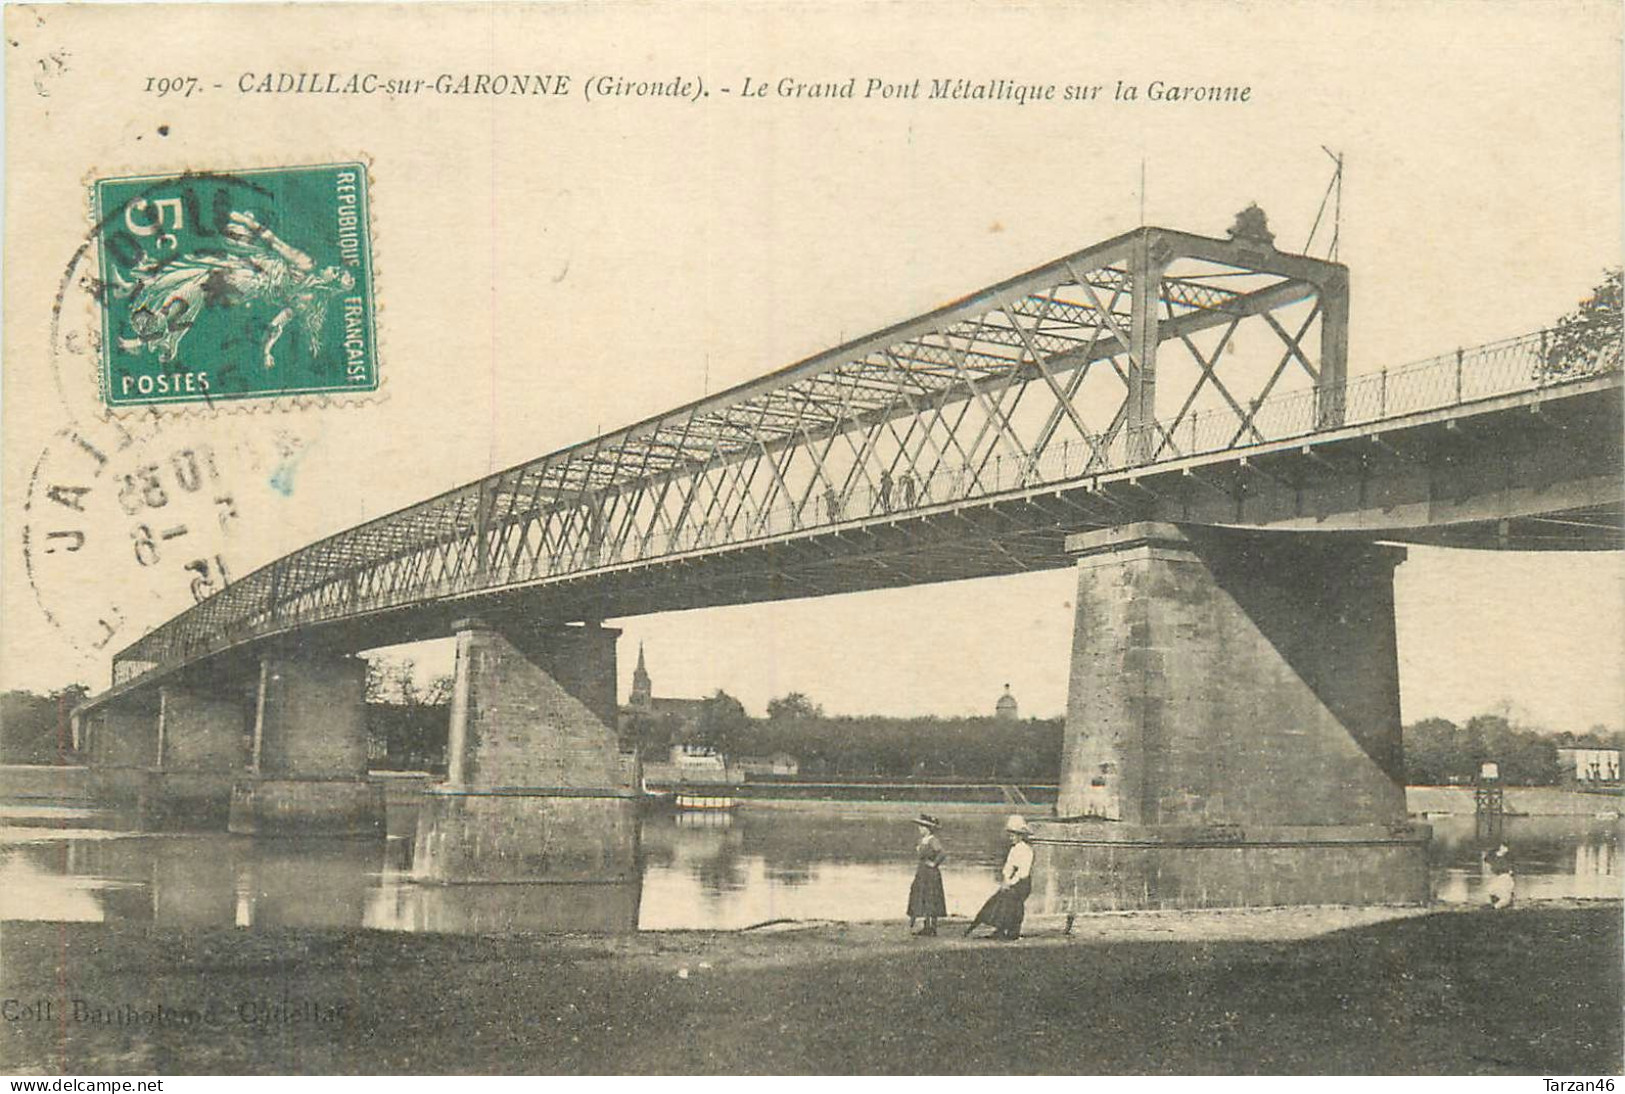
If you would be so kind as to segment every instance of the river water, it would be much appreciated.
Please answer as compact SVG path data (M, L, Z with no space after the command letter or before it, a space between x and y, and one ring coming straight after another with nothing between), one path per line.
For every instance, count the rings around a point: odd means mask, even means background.
M732 929L779 919L870 920L901 917L914 867L912 809L866 808L829 803L791 807L750 803L734 815L655 814L642 821L642 884L425 886L410 881L414 808L391 806L387 837L381 840L256 839L216 833L145 833L127 829L110 813L38 802L0 805L0 920L131 921L167 926L370 928L411 931ZM1619 899L1625 891L1618 818L1507 817L1503 837L1515 853L1519 899ZM951 855L943 877L951 914L971 915L989 894L1003 850L1001 811L945 811L942 838ZM1479 842L1471 816L1433 817L1432 874L1436 897L1447 904L1483 900Z

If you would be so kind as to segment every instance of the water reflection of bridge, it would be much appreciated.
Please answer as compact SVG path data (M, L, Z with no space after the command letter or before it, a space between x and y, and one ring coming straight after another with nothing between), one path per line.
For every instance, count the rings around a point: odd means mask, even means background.
M553 885L505 884L426 886L411 883L407 847L400 840L364 845L352 841L308 840L247 842L206 837L165 838L160 846L145 838L78 838L50 845L50 863L32 866L30 847L9 850L17 875L10 880L35 893L74 892L80 895L63 918L112 920L185 928L221 927L353 930L364 927L391 930L466 933L510 931L623 933L638 929L642 879L614 883ZM51 884L52 872L83 880L87 888Z
M1059 814L1040 834L1044 902L1071 908L1421 899L1426 832L1406 826L1391 577L1404 552L1375 540L1502 548L1589 549L1621 546L1619 345L1556 357L1542 332L1405 366L1350 372L1347 269L1283 251L1240 223L1224 241L1155 227L1135 230L720 394L534 460L321 540L266 565L146 635L114 657L114 685L77 711L105 787L164 811L225 817L234 831L377 833L381 804L365 778L359 649L453 633L458 645L448 784L431 791L413 862L421 881L479 883L499 874L625 880L635 872L633 790L616 757L615 635L603 618L1076 566L1077 616Z
M741 815L727 830L681 828L669 817L644 821L642 887L585 885L429 886L411 883L408 862L415 819L403 813L393 819L389 841L249 841L218 834L149 837L83 829L76 835L40 828L36 842L7 844L0 852L0 915L7 919L122 921L168 927L355 929L465 933L516 930L547 932L743 926L785 914L835 918L891 918L912 874L912 827L907 814L852 814L833 806L817 811L772 811ZM1518 861L1519 887L1524 899L1619 899L1624 885L1619 822L1579 817L1511 817L1508 835ZM986 896L1002 854L1001 816L967 815L947 818L951 861L947 878L953 910L970 911ZM1428 858L1437 898L1450 904L1477 900L1484 885L1471 815L1438 818Z

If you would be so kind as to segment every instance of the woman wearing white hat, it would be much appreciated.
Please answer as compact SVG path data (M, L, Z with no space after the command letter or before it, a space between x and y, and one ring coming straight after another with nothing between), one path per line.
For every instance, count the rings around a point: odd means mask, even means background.
M1031 843L1032 831L1022 815L1010 815L1004 828L1011 845L1000 875L1000 887L983 906L967 930L966 936L972 934L978 925L987 924L995 929L992 937L1003 940L1019 939L1025 912L1025 902L1031 891L1031 873L1034 853Z

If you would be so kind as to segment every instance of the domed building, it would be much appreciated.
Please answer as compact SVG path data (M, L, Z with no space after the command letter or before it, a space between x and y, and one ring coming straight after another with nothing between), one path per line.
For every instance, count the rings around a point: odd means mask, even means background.
M1018 703L1010 690L1010 685L1006 683L1004 693L997 701L995 707L995 718L1002 721L1016 721L1019 717Z

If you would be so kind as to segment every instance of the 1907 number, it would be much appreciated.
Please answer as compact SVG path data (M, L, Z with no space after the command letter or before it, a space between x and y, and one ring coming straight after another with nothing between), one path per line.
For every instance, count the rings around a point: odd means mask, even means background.
M161 97L173 94L186 98L201 90L197 76L169 76L163 77L147 76L144 92Z

